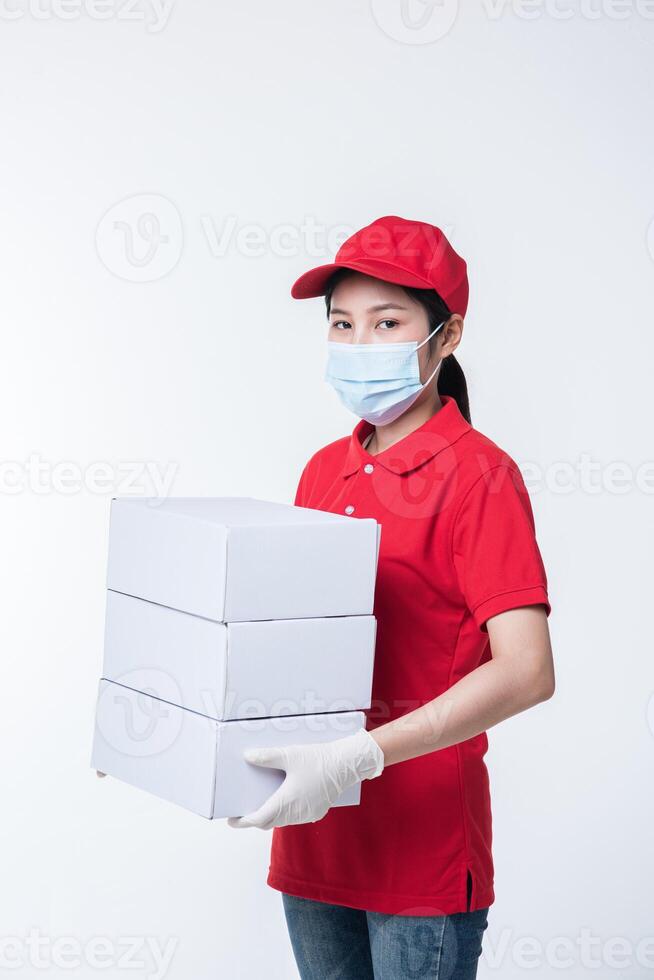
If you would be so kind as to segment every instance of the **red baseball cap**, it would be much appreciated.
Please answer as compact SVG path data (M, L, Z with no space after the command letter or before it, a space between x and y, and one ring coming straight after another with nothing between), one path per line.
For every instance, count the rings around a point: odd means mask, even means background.
M324 295L329 278L338 268L348 268L398 285L435 289L452 312L464 316L467 308L469 291L466 262L453 248L443 232L437 227L426 223L389 215L377 219L348 238L337 251L334 262L314 268L298 278L290 289L293 298L307 298Z

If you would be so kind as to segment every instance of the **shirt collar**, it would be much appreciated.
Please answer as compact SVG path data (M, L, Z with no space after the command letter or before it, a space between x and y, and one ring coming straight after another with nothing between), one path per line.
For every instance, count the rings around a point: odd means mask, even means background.
M373 430L375 426L364 419L359 420L351 435L342 475L348 476L367 463L374 463L395 474L405 474L417 468L450 446L472 427L462 416L455 400L452 396L440 395L442 407L420 426L385 450L375 455L369 454L362 444Z

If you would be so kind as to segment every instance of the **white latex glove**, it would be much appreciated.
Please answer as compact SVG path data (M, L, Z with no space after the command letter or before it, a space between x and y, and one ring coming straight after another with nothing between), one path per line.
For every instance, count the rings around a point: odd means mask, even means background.
M345 789L363 780L380 776L384 767L384 755L376 741L363 727L352 735L323 743L246 749L243 757L253 764L285 770L286 776L280 787L255 811L244 816L227 818L229 826L238 828L255 827L266 830L276 827L317 821L321 819Z

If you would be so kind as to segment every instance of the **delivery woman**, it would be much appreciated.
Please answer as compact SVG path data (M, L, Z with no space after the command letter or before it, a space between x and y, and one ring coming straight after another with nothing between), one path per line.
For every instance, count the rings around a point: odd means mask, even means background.
M350 435L322 447L309 459L300 477L294 504L359 518L375 518L382 526L374 609L377 631L372 698L365 729L328 743L249 750L248 761L285 770L283 785L254 813L229 820L231 827L274 828L268 884L281 892L295 957L303 980L406 980L410 978L474 978L494 891L486 729L552 696L554 675L547 622L550 606L529 498L516 462L471 425L465 378L453 354L460 342L468 299L467 265L437 227L388 215L350 236L331 263L306 272L291 287L295 299L325 295L328 323L326 379L359 420ZM331 806L345 788L362 781L360 806Z

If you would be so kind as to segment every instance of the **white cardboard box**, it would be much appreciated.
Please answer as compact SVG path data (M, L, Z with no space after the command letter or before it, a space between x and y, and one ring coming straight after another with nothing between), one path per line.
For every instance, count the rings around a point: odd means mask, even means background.
M107 588L221 622L373 614L375 580L381 527L373 518L357 518L246 497L215 498L113 498L111 510Z
M363 709L370 707L377 620L372 616L338 616L323 618L271 620L223 624L109 590L107 592L103 677L219 720Z
M91 767L210 819L243 815L259 807L283 781L284 772L250 764L243 757L244 748L250 747L322 742L352 734L360 727L365 727L365 715L359 711L220 722L106 680L100 680ZM344 792L335 805L357 805L360 800L360 783Z

